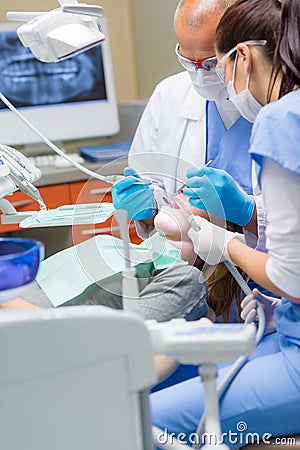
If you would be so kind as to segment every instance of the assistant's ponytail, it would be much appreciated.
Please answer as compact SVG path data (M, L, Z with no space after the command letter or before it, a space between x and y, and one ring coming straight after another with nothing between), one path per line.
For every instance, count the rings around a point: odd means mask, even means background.
M274 56L273 73L275 74L281 71L282 73L282 81L281 83L279 97L281 97L291 91L296 87L300 86L300 0L282 0L281 13L281 20L279 33L279 37L275 51Z

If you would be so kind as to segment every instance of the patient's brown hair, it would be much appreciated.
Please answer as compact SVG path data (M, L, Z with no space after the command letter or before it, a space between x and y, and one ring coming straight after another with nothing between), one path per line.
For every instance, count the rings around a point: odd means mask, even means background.
M224 322L230 322L230 312L233 300L235 300L237 308L239 321L240 319L242 293L241 289L223 262L219 264L215 266L209 266L205 265L203 268L203 272L208 286L207 299L208 306L214 313L216 317L221 316ZM227 228L231 231L242 233L241 227L231 223L227 223ZM241 271L242 276L246 275Z

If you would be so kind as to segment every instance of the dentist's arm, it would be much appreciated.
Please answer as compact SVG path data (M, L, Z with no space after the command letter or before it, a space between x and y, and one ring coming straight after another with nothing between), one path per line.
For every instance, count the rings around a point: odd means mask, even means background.
M153 185L143 183L138 174L131 168L128 167L124 169L124 178L116 183L113 187L112 192L113 206L114 204L115 209L123 209L127 211L128 217L130 219L139 221L148 219L153 220L152 217L154 216L156 208Z
M253 197L247 194L240 188L232 177L224 170L207 167L203 167L200 169L192 168L187 171L187 178L186 187L183 193L189 197L190 204L224 220L235 223L245 228L254 234L257 234L257 216L256 205Z

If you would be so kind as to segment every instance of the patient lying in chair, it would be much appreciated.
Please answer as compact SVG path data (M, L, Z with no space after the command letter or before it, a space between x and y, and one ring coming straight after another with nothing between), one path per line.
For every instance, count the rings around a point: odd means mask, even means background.
M144 319L154 319L160 321L167 321L173 318L185 318L188 320L194 320L207 315L208 309L206 302L207 285L200 270L192 265L188 264L173 264L164 269L156 268L154 263L147 263L137 265L137 275L140 293L139 306L140 313ZM63 306L85 304L95 304L107 306L118 309L122 309L122 274L118 272L104 279L92 283L80 294L68 301ZM26 294L26 298L33 303L43 307L51 307L52 305L46 293L36 283ZM172 220L180 231L180 224L176 225L178 221L175 216ZM156 218L159 222L160 215L163 221L164 214L158 213ZM72 284L72 272L68 277ZM58 282L57 289L59 293L60 286ZM181 252L184 260L185 251ZM96 265L97 261L92 262Z
M210 310L209 318L213 319L217 316L222 315L224 320L228 320L230 307L233 298L237 298L238 290L226 268L221 264L216 268L204 267L202 262L194 252L192 243L188 237L187 232L190 226L187 220L186 215L181 209L165 206L159 212L155 218L155 227L160 233L165 235L169 242L180 250L181 258L189 264L174 264L165 269L156 269L154 265L150 263L142 264L138 267L137 274L140 292L139 306L140 312L144 319L154 319L158 321L167 321L173 318L184 318L188 320L195 320L207 315ZM92 283L79 295L68 301L63 306L84 304L88 305L95 304L107 306L118 309L122 309L122 276L119 271L103 280ZM52 305L44 291L36 283L26 294L26 298L33 303L43 307L51 307ZM207 218L207 214L201 210L188 206L192 214L199 214ZM72 283L72 272L68 277ZM205 278L202 271L203 267L205 271ZM210 308L208 310L207 301L208 300ZM182 200L187 201L183 195ZM57 290L61 289L58 284Z

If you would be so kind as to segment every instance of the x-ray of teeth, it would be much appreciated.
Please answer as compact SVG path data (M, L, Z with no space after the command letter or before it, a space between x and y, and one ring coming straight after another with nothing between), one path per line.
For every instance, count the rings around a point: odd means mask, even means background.
M101 45L67 60L56 63L44 63L36 60L30 50L22 45L15 31L2 31L0 35L0 89L7 98L17 107L46 105L94 100L103 100L107 98L103 70ZM5 108L4 104L0 101L0 108Z

